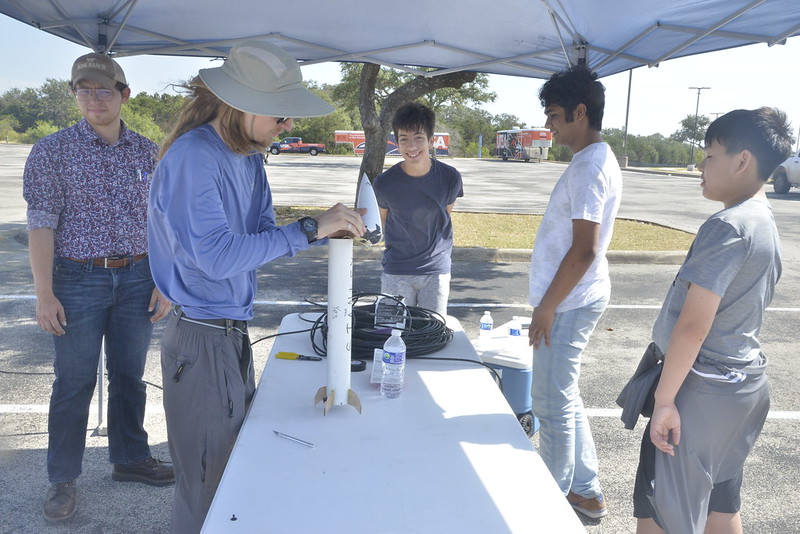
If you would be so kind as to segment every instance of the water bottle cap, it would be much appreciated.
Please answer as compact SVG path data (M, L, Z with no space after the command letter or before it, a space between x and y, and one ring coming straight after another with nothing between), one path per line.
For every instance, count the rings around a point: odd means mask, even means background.
M392 329L391 335L394 336L401 336L401 330L397 329Z

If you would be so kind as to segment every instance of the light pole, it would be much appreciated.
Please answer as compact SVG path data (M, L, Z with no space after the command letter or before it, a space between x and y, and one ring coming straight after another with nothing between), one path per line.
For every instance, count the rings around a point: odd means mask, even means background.
M694 170L694 143L697 136L698 116L700 95L701 91L706 89L710 89L710 87L689 87L689 89L697 89L697 99L692 139L690 141L690 160L688 165L687 170L692 171Z

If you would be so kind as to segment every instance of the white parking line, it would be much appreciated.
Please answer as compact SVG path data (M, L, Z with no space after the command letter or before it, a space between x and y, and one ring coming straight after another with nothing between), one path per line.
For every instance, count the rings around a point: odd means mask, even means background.
M608 409L602 408L587 408L586 410L588 417L607 418L619 418L623 412L621 408ZM769 410L768 419L789 420L800 420L800 411L785 411Z
M49 410L49 405L37 404L0 404L0 414L47 414ZM622 410L618 408L587 408L587 414L589 417L604 418L620 418ZM800 411L781 411L771 410L768 415L768 419L779 420L800 420ZM164 414L163 405L158 404L152 405L146 405L146 413L151 414ZM89 414L96 414L97 407L94 403Z
M447 304L449 308L531 308L527 303L486 303L482 302L470 303L451 303ZM253 304L261 306L309 306L327 305L327 302L311 303L307 301L275 300L255 300ZM609 304L606 309L661 309L661 305L637 304ZM35 295L0 295L0 300L35 300ZM774 312L800 312L800 308L780 307L767 308L767 311Z

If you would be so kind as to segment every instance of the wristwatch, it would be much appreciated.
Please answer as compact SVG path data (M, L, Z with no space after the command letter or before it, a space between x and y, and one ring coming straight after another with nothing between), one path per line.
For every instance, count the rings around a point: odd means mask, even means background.
M310 217L303 217L298 220L301 230L306 234L309 244L317 240L318 230L318 224L316 220Z

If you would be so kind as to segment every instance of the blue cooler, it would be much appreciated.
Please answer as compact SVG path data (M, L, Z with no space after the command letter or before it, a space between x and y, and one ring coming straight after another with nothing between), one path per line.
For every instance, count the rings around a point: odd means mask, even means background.
M493 335L487 339L474 340L473 344L482 361L499 372L501 377L503 394L529 437L538 431L539 425L538 419L532 413L531 389L532 383L532 349L527 343L527 331L523 331L522 339L516 339L508 335L508 322L492 331Z

